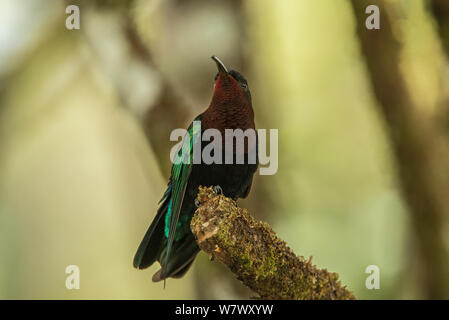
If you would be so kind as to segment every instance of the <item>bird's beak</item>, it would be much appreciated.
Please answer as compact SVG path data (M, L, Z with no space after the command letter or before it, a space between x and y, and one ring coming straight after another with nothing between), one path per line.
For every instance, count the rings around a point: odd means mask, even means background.
M222 73L226 74L227 76L228 72L228 71L226 67L223 63L218 57L214 56L210 57L215 61L219 72Z

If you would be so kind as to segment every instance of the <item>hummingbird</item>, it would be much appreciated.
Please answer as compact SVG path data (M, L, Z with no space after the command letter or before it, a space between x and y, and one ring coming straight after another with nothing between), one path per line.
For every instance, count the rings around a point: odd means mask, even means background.
M186 139L179 148L177 154L182 155L181 149L186 146L191 158L193 151L189 147L196 141L200 141L201 151L207 145L206 141L201 141L201 134L208 129L216 129L224 136L227 129L255 130L256 142L252 144L246 142L243 149L235 146L225 150L222 154L222 161L218 163L195 163L195 161L179 161L173 163L167 188L163 195L156 215L144 236L136 252L133 263L134 267L138 269L144 269L158 261L162 267L152 277L152 282L157 282L171 278L180 278L188 271L200 249L190 229L190 223L198 205L196 201L199 186L213 186L215 192L220 193L235 200L247 197L250 191L254 174L258 167L257 133L255 129L254 115L250 90L247 81L242 74L234 70L228 70L221 60L215 56L211 56L219 70L214 79L214 89L212 98L208 107L204 112L197 116L187 129ZM231 149L233 163L225 162L225 151ZM243 162L235 163L239 152L244 153ZM249 161L251 151L256 153L255 161ZM195 129L194 123L200 123L200 130ZM224 141L217 145L224 149Z

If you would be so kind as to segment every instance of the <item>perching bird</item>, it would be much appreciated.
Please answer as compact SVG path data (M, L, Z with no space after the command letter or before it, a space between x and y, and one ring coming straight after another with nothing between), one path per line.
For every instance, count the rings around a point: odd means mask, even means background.
M193 121L201 121L201 134L207 129L213 128L219 130L223 137L222 150L222 163L205 164L204 162L198 164L194 161L174 162L172 168L168 186L160 202L161 204L134 257L134 266L139 269L147 268L157 261L161 264L161 269L153 275L152 281L157 282L169 277L176 278L182 277L193 263L199 248L190 229L190 223L196 208L195 202L199 186L214 186L215 190L221 192L226 196L234 199L246 197L250 190L253 177L258 165L257 134L255 143L251 144L246 140L243 150L244 164L236 164L236 157L238 153L242 154L242 150L233 145L232 152L233 164L225 164L225 129L240 129L244 131L248 129L255 129L254 116L250 91L246 80L239 72L232 70L228 71L224 64L216 56L211 56L218 66L218 72L215 78L215 86L213 96L209 106L203 113L196 117ZM188 127L189 141L183 143L181 149L186 147L191 157L193 141L197 141L200 132L192 124ZM250 161L248 155L255 152L255 161ZM210 142L201 142L201 151ZM182 156L180 149L177 156Z

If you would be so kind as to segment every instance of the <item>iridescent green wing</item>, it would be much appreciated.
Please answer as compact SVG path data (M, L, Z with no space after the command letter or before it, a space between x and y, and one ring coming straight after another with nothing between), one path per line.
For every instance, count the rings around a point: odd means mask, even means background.
M176 231L178 227L178 223L182 205L186 189L193 164L193 145L200 142L201 128L199 117L197 117L188 128L188 132L184 138L181 146L176 154L172 168L171 183L171 195L165 222L165 235L167 238L167 244L166 257L162 267L162 275L164 273L176 235Z

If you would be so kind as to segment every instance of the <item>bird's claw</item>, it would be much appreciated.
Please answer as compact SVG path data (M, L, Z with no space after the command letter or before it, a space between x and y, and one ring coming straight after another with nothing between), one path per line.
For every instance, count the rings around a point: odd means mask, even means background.
M200 207L201 204L199 200L196 198L194 202L194 203L197 208Z
M213 191L218 195L223 194L223 192L222 188L218 185L217 185L213 187Z

